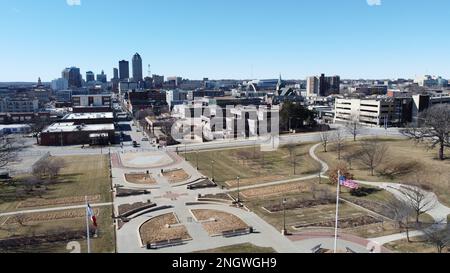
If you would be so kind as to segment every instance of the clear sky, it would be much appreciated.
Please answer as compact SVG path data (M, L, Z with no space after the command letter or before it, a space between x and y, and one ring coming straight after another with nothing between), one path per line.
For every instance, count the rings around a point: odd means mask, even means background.
M118 66L117 62L122 59L130 60L134 52L139 52L143 59L145 75L149 63L152 67L152 73L168 76L181 76L192 79L211 78L277 78L280 72L284 78L302 79L307 76L321 73L338 74L345 78L384 78L407 77L412 78L416 75L427 74L450 76L450 1L444 0L195 0L0 0L0 81L36 81L39 75L45 82L59 77L63 68L70 66L80 66L84 78L86 71L91 70L98 74L103 68L111 78L112 68Z

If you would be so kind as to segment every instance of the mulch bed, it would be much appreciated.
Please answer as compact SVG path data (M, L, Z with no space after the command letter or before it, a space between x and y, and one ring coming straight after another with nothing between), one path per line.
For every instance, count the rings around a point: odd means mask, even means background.
M382 222L382 221L371 216L369 216L365 215L365 216L354 217L350 218L344 218L339 220L338 228L342 229L353 228L368 225ZM335 220L333 219L334 220L325 221L314 223L310 223L306 224L296 225L295 228L317 227L323 227L330 228L335 226Z
M309 208L323 205L327 205L332 204L336 202L336 200L330 199L320 199L318 200L300 200L293 202L288 202L285 206L286 210L291 210L305 208ZM274 204L276 205L266 206L264 208L271 212L278 212L283 211L283 205L281 204Z

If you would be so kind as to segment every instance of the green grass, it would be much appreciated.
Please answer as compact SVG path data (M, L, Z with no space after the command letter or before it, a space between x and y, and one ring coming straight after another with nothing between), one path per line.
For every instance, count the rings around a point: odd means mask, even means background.
M273 152L260 152L257 146L237 149L229 149L200 152L198 154L198 163L200 172L209 177L212 177L212 162L214 159L214 175L216 182L223 185L225 181L235 180L238 176L242 179L254 179L270 176L277 176L276 180L280 180L298 177L318 172L321 166L311 158L308 152L311 145L307 144L301 144L296 147L295 151L297 164L296 165L296 173L294 176L294 167L290 157L290 152L285 148L281 148ZM186 153L186 159L195 167L197 164L197 157L196 153ZM240 159L236 154L243 152L249 154L249 159L245 160ZM180 152L180 156L185 156L184 152Z
M267 247L261 247L248 243L244 243L246 244L240 244L229 246L212 249L201 251L195 252L198 253L217 253L221 254L230 253L234 254L235 253L248 253L252 254L263 253L276 253L276 252L273 248Z

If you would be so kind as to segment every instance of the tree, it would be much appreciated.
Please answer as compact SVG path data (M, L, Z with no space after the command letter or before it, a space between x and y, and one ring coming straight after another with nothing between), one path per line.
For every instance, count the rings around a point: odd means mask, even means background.
M48 181L52 181L59 175L60 171L65 165L65 163L63 159L59 159L57 160L47 155L36 162L33 166L32 171L33 175L41 180L49 179L48 180Z
M17 153L20 149L21 147L17 145L17 141L15 138L1 137L0 140L0 168L4 168L5 167L12 162L17 159Z
M345 130L350 134L353 136L353 140L356 141L357 139L357 137L360 133L362 127L359 122L356 116L352 116L350 121L345 124Z
M429 194L424 191L417 186L413 185L406 186L402 186L399 190L400 192L415 214L416 224L420 223L419 217L423 214L427 213L435 207L435 201L433 197L429 196Z
M298 129L306 127L312 127L316 126L316 120L315 122L316 113L308 109L301 104L297 104L290 102L285 102L280 112L280 125L286 132L290 129Z
M26 216L23 214L17 214L14 216L14 220L21 226L25 226Z
M388 150L387 146L377 139L372 139L361 142L360 148L358 153L360 153L358 157L361 163L370 169L372 177L374 176L374 172L377 167L383 162L387 154Z
M442 253L443 251L446 247L450 247L450 224L441 223L434 226L437 228L431 228L422 230L425 235L425 237L426 241L435 246L436 249L438 253Z
M39 143L39 133L40 133L51 124L51 120L47 118L39 117L34 117L29 124L30 127L34 137L36 138L36 142Z
M392 215L392 219L396 221L398 223L399 227L401 227L405 228L408 242L410 242L410 238L409 234L410 228L410 224L409 219L413 217L415 212L407 201L398 199L396 198L391 198L388 202L387 207L390 211L388 212Z
M323 131L320 133L323 149L324 147L324 152L327 153L328 151L328 145L331 138L330 132L328 131Z
M297 144L293 143L290 143L285 145L286 148L289 152L290 156L290 162L293 167L293 172L295 176L296 174L297 156L296 152Z
M338 155L338 159L340 162L342 154L342 152L343 148L344 150L345 140L345 139L343 131L341 129L337 129L339 130L336 130L333 136L333 140L335 144L337 153Z
M440 160L444 160L445 156L444 151L446 147L450 147L450 104L443 104L441 105L437 105L422 112L419 116L419 126L410 125L405 129L401 130L402 134L418 142L422 142L427 143L429 149L439 148L438 156Z

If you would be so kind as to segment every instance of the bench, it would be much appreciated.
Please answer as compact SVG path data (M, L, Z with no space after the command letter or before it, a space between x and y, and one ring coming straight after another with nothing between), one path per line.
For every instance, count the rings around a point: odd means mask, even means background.
M311 249L312 253L319 253L322 249L322 244L321 244L319 245L318 245Z
M250 234L253 232L253 228L252 227L248 227L248 228L232 230L222 232L222 236L226 238L235 237Z
M181 238L177 238L179 239L165 240L151 243L147 243L147 249L158 249L168 247L178 246L183 244L183 240Z

